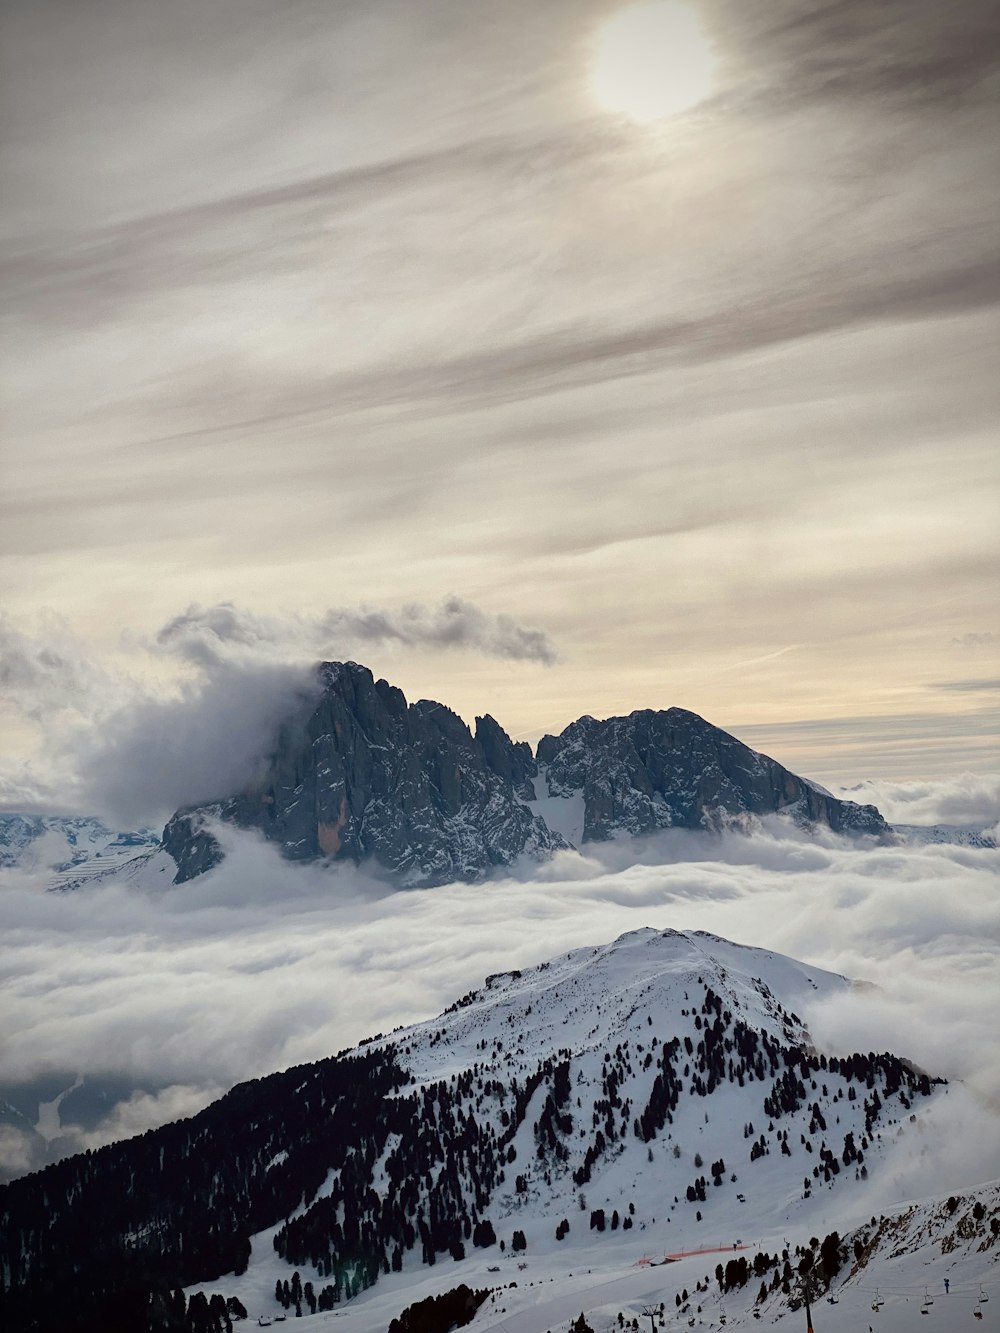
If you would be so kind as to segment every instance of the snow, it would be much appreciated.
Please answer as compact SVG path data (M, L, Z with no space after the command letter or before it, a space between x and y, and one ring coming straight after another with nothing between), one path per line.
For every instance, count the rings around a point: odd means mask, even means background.
M408 1304L460 1284L497 1288L471 1327L533 1333L564 1328L584 1310L597 1333L608 1330L620 1311L637 1318L647 1303L665 1301L669 1327L678 1327L676 1294L708 1277L708 1288L690 1305L696 1328L757 1327L796 1323L778 1292L752 1317L760 1279L721 1298L714 1271L740 1244L750 1259L759 1248L774 1253L837 1229L843 1237L868 1220L876 1197L880 1211L893 1205L892 1155L899 1136L917 1132L926 1112L947 1096L947 1088L898 1108L890 1104L865 1153L868 1184L859 1190L852 1167L802 1193L818 1158L802 1144L825 1136L810 1131L808 1105L775 1121L774 1130L787 1130L791 1156L780 1153L768 1131L769 1154L750 1161L748 1148L769 1125L760 1105L773 1080L722 1083L707 1098L685 1091L671 1123L648 1145L627 1130L597 1162L589 1182L577 1188L571 1175L584 1150L574 1145L578 1125L590 1130L590 1109L601 1091L603 1063L620 1047L624 1067L618 1096L641 1108L651 1076L644 1059L674 1037L698 1040L697 1015L709 985L736 1019L785 1043L809 1041L797 1015L818 998L838 996L851 985L845 978L766 950L746 948L709 934L643 929L603 946L572 951L530 970L498 974L439 1018L387 1037L416 1085L445 1080L477 1063L484 1079L522 1082L543 1059L571 1051L571 1109L575 1121L568 1162L538 1162L533 1129L549 1086L539 1086L513 1144L517 1156L486 1212L508 1249L472 1250L458 1263L442 1255L433 1269L421 1266L417 1252L407 1253L402 1274L390 1274L337 1311L309 1316L315 1325L378 1333ZM837 1304L821 1303L814 1315L816 1333L865 1329L873 1318L870 1290L877 1282L887 1292L876 1326L887 1333L912 1328L925 1283L952 1280L955 1308L971 1316L968 1291L995 1274L996 1250L985 1255L967 1245L943 1256L936 1236L926 1233L936 1205L920 1205L923 1231L911 1224L912 1250L893 1256L887 1243L864 1271L837 1289ZM274 1300L275 1280L290 1278L293 1270L273 1253L272 1229L254 1238L248 1273L194 1289L239 1296L254 1319L281 1313ZM806 1097L822 1106L834 1152L848 1132L864 1135L864 1093L849 1101L846 1078L824 1070ZM688 1203L685 1188L719 1156L726 1162L720 1186L707 1183L705 1202ZM930 1308L920 1327L948 1329L943 1301ZM590 1229L590 1213L604 1207L609 1229L600 1235ZM511 1254L512 1230L525 1232L527 1253ZM612 1210L631 1218L632 1229L610 1230ZM300 1277L320 1289L325 1281L305 1266ZM563 1218L571 1225L565 1240L554 1239ZM526 1175L527 1189L515 1192L514 1173ZM663 1256L701 1252L663 1266Z
M553 795L549 789L546 766L540 765L538 776L535 780L536 800L528 804L528 808L541 817L551 831L560 835L573 847L579 848L583 840L585 805L582 789L567 795Z
M151 828L134 831L113 830L93 816L32 816L0 812L0 866L10 867L17 866L45 872L44 886L49 889L69 889L128 872L129 863L146 849L153 849L160 838Z
M756 1306L760 1278L739 1290L721 1293L714 1274L716 1264L734 1257L731 1245L664 1264L650 1247L646 1253L658 1262L646 1264L638 1239L628 1252L609 1255L604 1245L572 1246L572 1231L558 1253L528 1258L522 1270L516 1257L483 1250L462 1262L440 1261L433 1269L419 1268L387 1276L340 1310L309 1316L308 1330L338 1329L345 1333L382 1333L405 1306L463 1282L475 1289L495 1289L470 1326L472 1333L547 1333L567 1329L582 1311L596 1333L611 1333L620 1312L648 1327L641 1311L664 1304L667 1330L692 1326L702 1330L805 1327L804 1311L792 1312L778 1291ZM831 1287L834 1304L822 1295L812 1306L814 1333L851 1333L871 1327L874 1333L953 1333L960 1328L995 1327L1000 1313L998 1247L983 1251L978 1237L942 1254L943 1199L905 1206L886 1214L887 1235L863 1268L845 1267ZM246 1275L193 1289L241 1295L252 1320L282 1312L273 1299L275 1276L291 1277L287 1266L280 1272L256 1255ZM752 1240L741 1252L751 1258L758 1245L773 1254L785 1245L781 1231ZM1000 1202L1000 1183L991 1183L973 1192L995 1213ZM802 1227L787 1237L792 1246L807 1243L814 1233ZM687 1289L689 1308L680 1314L675 1297ZM938 1229L925 1233L937 1218ZM984 1319L972 1322L977 1309Z
M66 1087L51 1101L39 1103L38 1118L34 1128L37 1133L49 1143L62 1135L63 1131L60 1121L60 1107L63 1100L70 1092L74 1091L82 1085L83 1081L82 1077L78 1076L73 1084Z
M946 844L967 846L979 848L993 848L997 845L995 829L985 828L979 825L954 825L948 824L926 825L916 825L894 824L893 832L906 843L913 845Z

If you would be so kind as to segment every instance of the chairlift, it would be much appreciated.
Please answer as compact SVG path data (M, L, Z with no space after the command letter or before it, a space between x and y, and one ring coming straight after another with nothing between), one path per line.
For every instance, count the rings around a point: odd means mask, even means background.
M986 1303L989 1298L988 1294L984 1290L982 1284L980 1284L979 1301L981 1303Z
M929 1306L933 1304L933 1297L929 1294L929 1290L927 1286L925 1286L925 1290L924 1305Z

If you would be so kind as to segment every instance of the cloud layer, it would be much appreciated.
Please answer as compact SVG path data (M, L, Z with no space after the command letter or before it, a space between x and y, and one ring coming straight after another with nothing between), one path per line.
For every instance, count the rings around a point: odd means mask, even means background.
M876 985L834 1009L808 1015L818 1039L830 1046L895 1049L937 1074L966 1081L982 1123L979 1143L993 1152L1000 1101L1000 1055L993 1002L1000 959L1000 903L995 892L1000 853L952 847L866 848L764 832L717 841L676 833L648 843L638 864L614 845L597 856L560 855L537 875L419 892L393 892L360 872L290 866L250 835L228 832L228 860L213 873L180 887L116 885L59 895L43 894L32 877L7 871L0 896L0 930L5 941L0 990L6 1021L0 1044L0 1063L7 1081L27 1081L54 1069L126 1075L141 1092L75 1141L93 1143L192 1110L235 1081L332 1053L370 1034L433 1015L495 970L536 963L561 950L610 939L639 925L709 930L739 942L769 947ZM24 1145L8 1137L8 1161L14 1165Z
M892 782L885 780L869 780L844 789L843 794L847 799L877 805L890 823L923 825L944 824L971 826L986 829L997 825L1000 820L1000 773L960 773L950 778L933 781Z

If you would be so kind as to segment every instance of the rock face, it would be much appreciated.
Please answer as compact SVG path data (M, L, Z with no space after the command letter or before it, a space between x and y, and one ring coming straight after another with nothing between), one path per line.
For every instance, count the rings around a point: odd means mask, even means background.
M164 830L163 845L178 864L177 883L209 870L222 856L216 840L203 827L205 814L260 832L279 844L286 859L308 861L325 858L372 859L406 885L434 885L456 880L481 880L495 867L507 867L522 855L541 857L566 844L518 799L515 789L525 791L536 768L528 746L515 746L491 718L478 719L475 738L457 715L438 703L423 700L409 706L402 692L355 663L325 663L320 668L323 696L303 728L291 728L280 738L263 783L225 802L175 814Z
M875 807L840 801L686 710L642 711L600 722L586 716L538 744L537 758L526 743L514 743L491 716L477 717L475 735L458 716L442 705L425 699L409 705L401 691L355 663L323 663L318 669L323 694L310 717L283 729L263 779L237 795L211 805L177 812L164 829L163 846L177 864L176 882L190 880L221 860L221 847L205 826L207 816L263 833L289 860L371 860L405 885L436 885L456 880L477 881L523 856L540 859L569 844L537 811L561 797L583 799L583 841L601 841L615 834L639 835L670 827L716 829L746 817L784 812L804 824L821 823L839 832L884 835L890 830Z
M841 801L685 709L673 708L663 711L642 710L601 722L587 716L571 724L558 737L546 736L538 743L537 760L551 796L582 794L584 805L583 841L600 841L620 832L638 836L664 828L718 828L745 815L788 814L801 824L821 823L840 833L885 835L890 831L876 807Z

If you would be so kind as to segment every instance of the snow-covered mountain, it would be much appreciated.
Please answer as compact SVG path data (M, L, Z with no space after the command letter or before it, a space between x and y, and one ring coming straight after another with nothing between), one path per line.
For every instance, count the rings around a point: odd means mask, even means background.
M143 851L158 846L160 836L152 829L114 830L94 816L38 815L0 812L0 866L39 869L44 872L47 888L75 888L95 878L118 872Z
M893 1198L896 1153L921 1143L925 1122L962 1095L890 1052L814 1050L803 1018L809 1007L847 992L852 982L774 953L739 946L710 935L640 930L601 947L567 953L530 970L497 974L434 1020L369 1041L338 1057L239 1086L199 1115L13 1182L0 1190L0 1259L9 1328L178 1328L175 1288L184 1285L208 1320L208 1297L233 1298L255 1318L276 1319L297 1303L320 1322L348 1317L351 1328L381 1330L408 1305L458 1288L490 1289L476 1326L545 1333L571 1312L598 1311L602 1331L622 1308L662 1298L672 1315L718 1328L721 1308L773 1321L796 1298L784 1264L842 1255L836 1281L860 1259L841 1238L864 1222L871 1256L891 1233L869 1215ZM666 1256L695 1251L678 1269L658 1267Z
M994 829L973 825L936 824L932 825L895 824L892 829L902 842L917 845L956 845L987 849L994 849L998 845Z
M178 883L195 877L217 864L222 852L207 823L215 819L258 830L292 860L369 859L404 884L429 885L458 880L477 881L523 857L540 859L567 845L652 833L665 828L716 829L778 812L806 826L820 824L839 832L887 837L890 830L875 807L839 799L684 709L646 710L603 721L582 717L557 736L543 736L534 755L526 742L514 743L491 716L477 718L475 735L450 709L429 700L408 704L402 692L355 663L323 663L318 669L322 695L310 716L291 719L282 730L266 772L249 788L208 806L178 811L164 829L163 845L176 862Z

